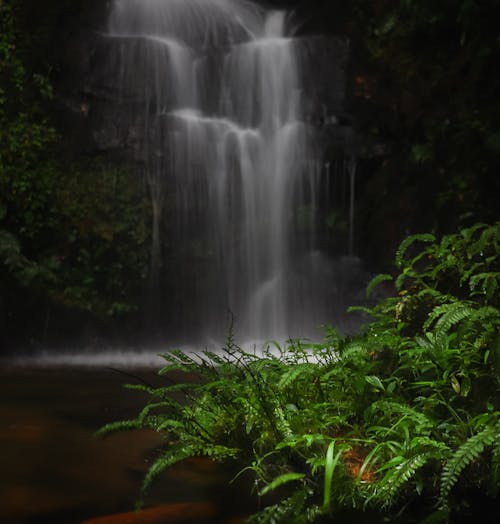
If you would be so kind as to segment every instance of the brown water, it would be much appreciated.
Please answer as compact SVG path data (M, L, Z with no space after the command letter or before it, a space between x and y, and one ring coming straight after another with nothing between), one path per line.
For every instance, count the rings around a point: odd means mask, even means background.
M145 400L139 392L123 389L122 384L135 380L110 369L37 368L33 369L11 368L0 370L0 522L7 524L76 524L87 518L134 509L141 480L155 454L155 448L162 440L157 434L146 431L117 434L105 439L94 438L94 432L104 423L133 417ZM148 505L190 501L214 501L224 514L236 514L247 511L249 498L241 486L228 488L229 474L211 463L193 460L179 465L168 471L154 489L147 501ZM156 385L162 380L150 370L136 370L131 372Z

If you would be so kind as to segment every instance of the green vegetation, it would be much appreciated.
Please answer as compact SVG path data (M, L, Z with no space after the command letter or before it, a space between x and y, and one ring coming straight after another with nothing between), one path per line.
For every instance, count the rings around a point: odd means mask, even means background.
M498 208L500 153L499 127L500 107L497 94L500 88L500 77L496 72L500 57L497 21L500 16L500 3L496 0L429 0L367 1L361 0L353 3L353 41L360 49L354 60L350 92L354 94L353 104L359 130L386 149L378 158L371 161L357 219L361 234L367 232L365 240L359 247L365 254L390 263L390 255L407 232L426 231L450 232L477 222L493 222L498 220Z
M358 308L374 317L361 335L352 338L340 337L333 328L327 328L324 343L314 344L298 340L289 342L285 348L270 343L261 356L237 346L231 333L221 354L205 351L191 357L177 350L163 355L168 364L159 372L167 379L164 387L128 386L151 394L151 400L135 419L107 425L100 433L151 427L165 436L165 442L143 483L144 493L164 470L187 457L200 456L239 463L241 475L252 475L259 498L263 497L264 508L248 520L257 523L308 522L348 515L395 522L450 522L459 512L466 514L478 493L493 499L498 496L500 477L500 224L490 226L479 224L438 240L431 234L415 235L404 240L396 254L395 296L384 298L372 309ZM394 279L391 275L378 275L367 288L370 294L380 282ZM187 372L186 382L170 383L170 372Z
M97 317L104 318L132 310L135 305L148 269L150 212L145 192L140 177L132 171L103 158L85 158L66 151L64 142L51 119L54 90L48 65L33 61L34 46L44 39L38 34L27 33L23 24L29 15L23 2L0 2L0 285L2 292L0 307L1 337L17 336L42 337L40 322L46 325L50 309L87 311ZM25 319L27 315L31 318L30 327L26 330Z

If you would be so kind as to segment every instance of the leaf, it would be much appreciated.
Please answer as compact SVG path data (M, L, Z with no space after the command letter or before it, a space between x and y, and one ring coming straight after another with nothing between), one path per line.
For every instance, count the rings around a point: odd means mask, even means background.
M411 156L414 162L419 163L423 163L431 159L433 155L431 144L427 143L428 144L417 144L412 147L411 152Z
M300 473L294 473L286 473L281 475L277 477L262 489L258 495L263 496L281 486L287 483L304 478L306 474Z
M500 421L493 425L489 425L480 432L471 437L457 449L443 469L441 477L440 496L440 504L443 509L448 509L448 497L452 489L458 481L462 472L467 466L481 455L486 447L492 445L500 432Z
M173 465L189 457L197 455L191 447L183 447L179 446L179 447L170 448L169 452L161 455L156 460L150 467L143 481L141 488L142 493L145 494L148 490L155 479L164 471Z
M393 279L392 275L386 274L378 274L369 282L366 288L366 295L368 299L371 295L375 287L379 285L381 282L388 281L392 281Z
M327 512L329 512L331 507L331 490L333 473L344 449L340 449L335 456L333 456L335 445L335 441L331 441L328 447L326 455L325 470L324 486L323 501L323 509Z
M371 376L365 376L365 381L376 389L382 391L386 390L385 389L385 388L379 377L378 377L374 375L369 375Z
M461 390L461 388L460 383L455 375L451 375L451 377L450 379L452 387L455 393L459 394Z
M397 267L401 267L403 264L405 254L409 247L416 242L423 242L428 243L437 241L435 235L424 233L426 234L418 234L412 235L406 238L400 245L396 253L395 260Z

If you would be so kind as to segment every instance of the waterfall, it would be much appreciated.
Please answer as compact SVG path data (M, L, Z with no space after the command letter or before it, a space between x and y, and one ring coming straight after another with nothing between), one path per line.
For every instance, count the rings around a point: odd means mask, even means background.
M152 243L154 288L169 296L161 300L170 304L163 320L179 330L184 338L195 333L203 337L221 338L227 328L227 310L234 314L239 338L278 339L305 335L328 319L323 307L328 291L321 280L326 265L315 243L315 207L319 180L313 130L304 108L304 78L300 39L293 36L288 26L288 12L264 8L246 0L115 0L109 22L107 38L114 44L115 73L120 78L122 98L130 105L122 110L132 112L133 127L139 130L145 175L153 207Z

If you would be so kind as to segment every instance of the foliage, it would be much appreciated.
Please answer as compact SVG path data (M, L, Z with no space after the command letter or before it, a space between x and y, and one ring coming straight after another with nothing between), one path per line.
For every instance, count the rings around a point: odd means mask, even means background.
M332 327L327 329L324 342L317 344L299 340L289 341L284 347L272 342L259 353L236 346L231 329L225 348L219 354L207 350L193 356L177 350L162 355L168 363L159 373L167 379L165 387L129 386L151 394L151 400L133 421L110 424L99 431L103 434L137 428L151 428L165 435L165 442L143 483L144 490L169 466L189 456L203 456L222 461L237 461L241 467L240 475L251 473L265 507L249 519L250 523L313 522L350 511L380 514L388 520L407 522L427 516L434 522L446 522L469 501L471 488L480 488L493 497L498 493L500 454L500 319L498 287L500 276L500 224L475 226L437 241L432 235L417 235L404 241L397 253L396 296L386 298L368 312L374 317L364 333L354 338L340 337ZM407 509L418 500L423 500L415 514ZM180 382L168 382L173 373L181 374ZM375 284L388 279L386 275L374 279ZM182 380L183 373L198 380Z
M89 311L102 317L110 316L129 311L134 308L148 269L149 237L147 223L150 219L150 212L141 180L133 171L101 158L75 158L65 150L65 145L50 117L53 113L52 101L54 97L51 67L45 62L38 63L35 54L46 53L50 36L45 22L28 32L26 19L37 5L14 1L0 3L0 284L4 292L0 320L4 320L3 333L17 327L12 325L14 317L30 314L26 307L26 300L33 300L37 311L49 303L59 308ZM50 3L50 17L56 19L62 4ZM23 333L26 325L21 319Z
M496 0L449 0L438 2L430 0L355 1L357 33L354 37L360 48L352 89L358 109L360 131L376 143L385 146L378 162L373 161L363 203L357 208L365 210L358 220L375 239L367 238L367 242L380 259L393 249L409 231L430 230L446 233L479 221L498 221L497 196L500 190L497 173L500 165L500 145L498 127L500 108L497 94L500 87L500 78L495 69L500 59L500 48L496 21L500 15L500 3Z

